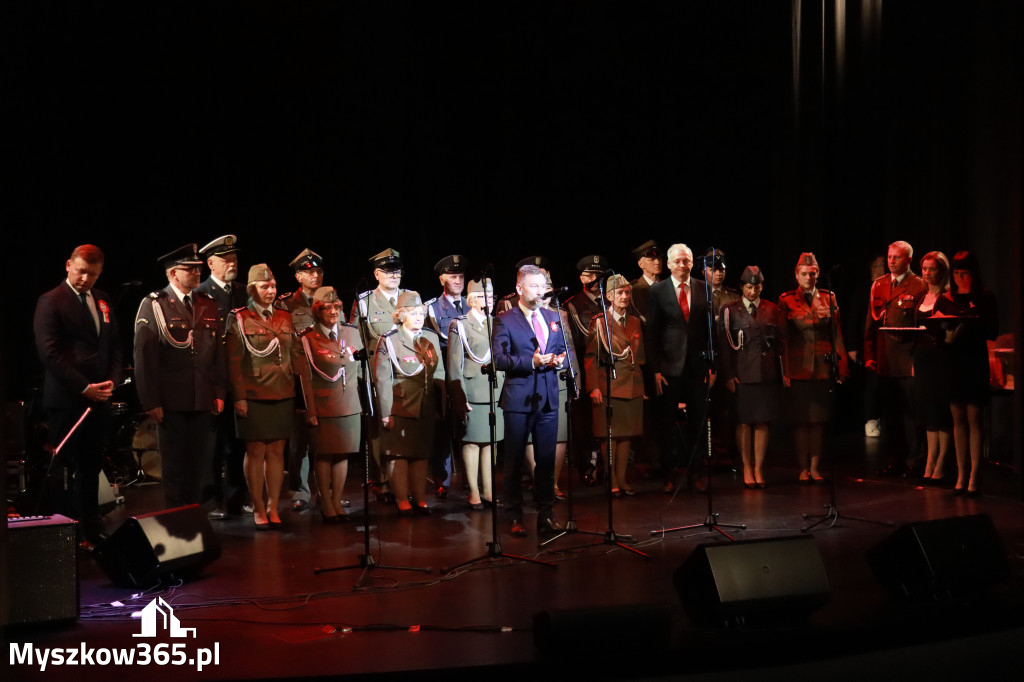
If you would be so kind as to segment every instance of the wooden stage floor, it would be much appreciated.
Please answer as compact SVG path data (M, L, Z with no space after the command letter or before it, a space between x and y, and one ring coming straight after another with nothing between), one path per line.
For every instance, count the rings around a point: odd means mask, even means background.
M492 514L469 510L458 483L447 500L436 502L433 517L399 518L394 509L371 503L371 553L378 564L430 567L430 573L377 569L362 589L355 589L361 569L315 574L315 568L357 564L363 547L359 466L348 485L353 523L337 526L323 525L317 512L283 513L284 531L256 533L248 516L212 522L224 552L193 581L133 596L133 590L113 585L88 554L79 559L82 616L72 625L11 631L8 640L43 647L135 647L141 623L130 616L159 594L172 606L182 625L198 631L188 647L219 647L219 663L199 673L188 666L132 667L131 672L157 679L233 679L372 676L378 679L425 678L450 670L463 679L521 674L546 678L586 675L599 679L649 678L726 679L862 679L865 674L951 678L1019 679L1024 630L1024 507L1007 492L970 499L905 480L865 476L873 461L860 442L846 443L837 488L840 513L899 524L981 513L990 514L1011 563L1012 575L977 598L919 603L897 599L884 590L865 559L865 552L893 533L893 528L844 520L811 533L829 577L830 600L804 623L753 627L698 627L691 622L673 585L673 573L700 543L727 543L725 536L703 530L651 535L654 530L705 521L708 496L699 493L661 494L659 482L636 480L639 496L614 501L614 531L634 535L646 558L604 542L609 519L603 488L575 485L574 516L579 528L599 535L573 534L539 551L532 510L525 515L530 537L512 538L499 514L499 540L503 551L554 563L555 568L497 558L446 574L439 570L488 553ZM714 507L722 523L747 524L734 535L739 540L800 536L804 513L820 513L829 499L829 485L798 485L788 452L772 452L767 489L749 492L729 470L714 473ZM534 646L533 618L539 611L567 615L589 609L592 631L577 642L573 631L556 633L549 651ZM107 517L110 531L130 516L161 509L158 484L124 489L126 502ZM664 640L640 641L625 623L649 607L658 607L669 616ZM15 679L107 679L103 669L53 665L43 672L15 665ZM559 521L567 520L567 504L555 505Z

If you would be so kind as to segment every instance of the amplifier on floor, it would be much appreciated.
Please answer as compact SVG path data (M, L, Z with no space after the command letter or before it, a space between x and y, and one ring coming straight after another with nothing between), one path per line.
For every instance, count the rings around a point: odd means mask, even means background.
M77 521L58 515L9 519L6 553L7 568L5 585L8 602L7 622L12 625L74 621L79 617L79 585L76 554L77 542Z
M868 561L883 584L897 594L913 599L951 599L980 594L1010 574L1009 560L990 516L980 514L904 524L866 554Z
M114 584L148 587L167 580L188 577L218 558L221 552L220 543L201 507L196 504L132 517L97 548L96 558Z
M804 535L795 537L742 541L720 544L709 543L698 545L688 559L675 571L674 578L676 588L687 612L695 624L706 626L799 623L829 600L829 585L820 553L812 536Z

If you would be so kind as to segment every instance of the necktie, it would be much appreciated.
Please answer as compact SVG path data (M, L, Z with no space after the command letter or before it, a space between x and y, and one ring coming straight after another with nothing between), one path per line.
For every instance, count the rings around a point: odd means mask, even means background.
M813 302L813 294L811 293L804 293L804 298L808 306L811 306Z
M689 302L686 293L687 285L680 286L679 293L679 303L684 319L688 322L690 311Z
M100 327L98 315L94 312L94 308L90 306L88 293L80 293L79 295L82 302L88 312L94 323L95 328L98 334L100 331Z
M388 299L391 306L394 307L396 304L396 299L393 297L389 297L389 299Z
M185 295L183 298L185 308L191 313L192 311L192 303L190 295Z
M751 304L749 310L751 316L756 317L757 308L757 304Z
M462 301L461 299L457 299L454 303L456 309L459 314L461 315L463 314L463 310Z
M268 309L264 311L264 316L268 321L272 320L273 315L272 310Z
M86 293L80 293L79 295L82 303L88 310L88 297Z
M546 345L541 317L539 312L534 312L532 316L532 324L535 335L537 339L538 347L541 353L545 352Z
M329 336L331 341L333 342L337 340L337 336L335 331L332 330Z

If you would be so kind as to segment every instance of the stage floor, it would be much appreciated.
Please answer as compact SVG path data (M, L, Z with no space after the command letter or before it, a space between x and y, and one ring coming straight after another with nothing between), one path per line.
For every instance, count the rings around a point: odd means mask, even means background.
M865 475L873 466L871 451L855 439L845 445L836 489L841 514L900 524L982 513L991 516L1011 563L1012 575L978 598L920 603L897 599L884 590L865 559L866 552L893 533L893 527L842 519L832 528L819 527L810 533L822 557L830 589L830 600L804 623L739 627L698 627L690 621L673 584L673 573L701 543L728 543L727 537L706 529L662 534L653 531L706 521L709 497L699 493L661 494L659 481L633 479L640 495L613 501L615 533L633 535L646 558L606 542L609 519L604 487L575 485L574 517L581 531L539 550L531 510L524 517L530 536L512 539L499 512L498 539L504 552L553 563L555 567L495 558L446 574L441 569L488 554L492 513L469 511L458 478L448 500L435 502L432 517L402 518L392 509L371 502L371 554L378 564L430 568L430 573L377 568L363 588L354 589L362 569L315 574L314 569L358 564L363 552L361 466L350 476L351 524L323 525L317 512L283 512L284 531L255 532L250 516L211 522L222 543L223 555L196 578L173 588L132 595L137 590L113 585L88 554L79 558L82 617L71 625L10 631L8 641L47 647L127 648L139 645L140 621L129 616L161 595L184 627L197 629L194 640L150 640L219 650L219 661L199 673L192 665L132 667L157 679L240 679L367 675L406 679L452 671L463 677L521 674L548 677L586 674L601 679L685 676L692 679L811 678L853 679L868 674L965 677L1020 679L1020 644L1024 639L1024 508L1008 494L967 498L904 479L886 479ZM733 534L737 541L800 536L805 513L821 513L830 496L830 485L798 485L791 454L772 451L766 490L750 491L728 470L714 472L713 505L721 523L747 525ZM539 612L571 613L600 608L588 617L595 630L577 642L571 632L559 634L549 652L534 646L533 616ZM129 516L161 509L159 484L124 488L125 503L108 516L108 530L115 530ZM620 625L649 607L668 609L667 641L637 642L634 633ZM45 672L21 664L9 667L18 679L99 679L102 667L48 666ZM555 505L559 522L567 521L568 504ZM992 491L1011 487L992 479Z

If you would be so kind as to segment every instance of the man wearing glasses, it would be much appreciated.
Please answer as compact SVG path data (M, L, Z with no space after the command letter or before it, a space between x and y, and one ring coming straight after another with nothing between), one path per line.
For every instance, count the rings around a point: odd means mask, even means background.
M164 289L151 293L141 302L135 321L134 362L138 394L142 408L156 424L162 469L162 487L167 508L200 503L203 490L212 490L213 417L223 411L227 381L218 307L210 295L194 291L199 283L202 263L195 244L189 244L159 258L169 283Z

